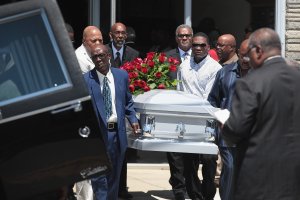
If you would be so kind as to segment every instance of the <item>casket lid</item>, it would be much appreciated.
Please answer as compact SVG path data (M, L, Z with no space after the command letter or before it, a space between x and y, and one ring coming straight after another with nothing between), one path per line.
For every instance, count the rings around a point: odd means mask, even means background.
M215 108L211 106L209 102L201 97L181 91L173 90L166 90L156 89L143 93L145 94L138 95L134 100L134 105L137 111L142 110L171 111L199 113L209 113L208 110L215 110Z

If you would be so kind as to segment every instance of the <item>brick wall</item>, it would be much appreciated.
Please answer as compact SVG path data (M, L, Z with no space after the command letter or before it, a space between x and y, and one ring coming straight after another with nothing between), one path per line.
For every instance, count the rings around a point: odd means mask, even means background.
M287 0L286 3L286 53L286 57L290 59L296 60L300 63L300 0Z

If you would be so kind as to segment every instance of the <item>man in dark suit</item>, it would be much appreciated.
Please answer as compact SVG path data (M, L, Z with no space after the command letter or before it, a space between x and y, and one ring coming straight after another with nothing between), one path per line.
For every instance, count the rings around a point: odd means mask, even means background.
M184 169L183 154L174 152L167 152L167 157L170 169L170 173L171 177L170 176L169 183L171 184L174 195L176 200L184 200L185 198L186 189L185 186ZM175 38L178 45L178 48L173 49L165 53L167 57L172 57L176 58L181 62L186 59L190 59L192 52L191 48L192 46L192 41L193 31L191 27L187 25L183 24L183 25L178 26L175 32ZM177 71L175 72L170 72L169 76L173 79L177 79Z
M134 133L137 134L139 126L133 106L133 101L128 86L128 76L127 72L122 70L111 67L109 63L110 55L107 47L101 44L91 47L91 58L95 65L95 68L84 75L94 105L94 109L98 117L99 124L110 159L112 163L112 171L108 175L99 177L92 179L92 185L96 200L117 200L118 198L119 181L122 165L127 147L127 141L125 120L125 116L127 117L132 126Z
M116 23L112 26L109 34L111 41L110 43L106 45L108 47L111 57L110 62L112 67L116 67L118 68L125 63L133 60L138 57L139 57L139 52L131 47L126 45L125 44L127 36L127 30L125 25L121 23L117 22L119 23ZM127 150L126 155L124 159L120 180L119 197L125 199L132 198L132 194L128 193L127 186L127 158L129 153L136 153L136 150L130 149L131 150Z
M236 83L236 90L233 99L231 113L229 118L223 126L223 135L228 142L237 144L237 156L234 199L237 200L278 199L284 199L295 200L300 198L300 186L299 182L300 172L300 125L299 121L300 117L300 71L287 66L285 59L281 55L281 43L278 34L273 30L269 28L261 28L252 33L249 39L248 55L250 59L250 66L254 69L245 78L239 79Z
M131 47L124 44L127 37L126 26L119 22L117 23L116 23L112 26L110 31L109 34L111 41L108 45L111 56L110 62L113 67L118 67L118 68L126 62L131 61L138 57L139 57L139 52Z

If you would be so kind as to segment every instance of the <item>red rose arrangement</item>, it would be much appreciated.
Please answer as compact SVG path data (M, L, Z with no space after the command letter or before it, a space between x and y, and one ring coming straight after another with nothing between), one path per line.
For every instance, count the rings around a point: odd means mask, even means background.
M149 52L145 59L137 58L130 62L126 62L120 68L127 71L129 76L129 88L130 92L134 95L138 95L153 89L175 89L178 81L176 79L172 80L170 79L169 74L171 72L176 72L179 61L175 58L171 57L167 58L165 54L161 53Z

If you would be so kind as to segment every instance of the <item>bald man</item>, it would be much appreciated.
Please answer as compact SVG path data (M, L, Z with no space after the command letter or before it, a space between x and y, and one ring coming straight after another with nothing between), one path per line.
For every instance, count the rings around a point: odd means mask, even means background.
M225 34L220 36L219 37L216 44L216 48L217 54L219 57L219 63L223 66L227 64L230 64L238 61L238 57L236 53L236 40L234 36L230 34Z
M91 48L96 45L99 44L103 44L103 39L101 31L95 26L88 26L84 29L82 39L82 44L81 46L77 48L75 52L81 69L83 74L94 68L95 66L90 57Z
M133 60L138 57L139 57L139 52L131 47L126 45L125 42L127 37L127 33L126 26L122 23L118 22L113 25L112 26L110 31L109 34L111 41L110 43L106 45L109 49L111 56L110 62L112 67L114 67L118 68L126 62L132 61Z
M222 133L226 141L237 145L234 200L279 199L284 199L295 200L300 198L300 186L299 182L300 172L300 126L299 122L300 116L300 71L288 66L285 60L281 55L281 43L278 34L273 30L269 28L261 28L252 33L249 39L249 47L247 53L250 59L249 64L253 68L247 76L237 81L235 93L233 97L231 113L229 118L223 126Z
M223 109L231 110L232 99L235 89L235 84L238 79L244 77L247 73L250 68L249 63L249 57L247 56L248 48L248 40L244 40L241 44L238 55L240 60L231 64L226 65L217 73L216 78L211 91L208 97L208 101L210 102L212 106ZM223 164L220 179L220 184L219 188L220 196L222 200L233 200L233 192L234 164L233 162L235 158L236 150L235 145L232 145L225 142L220 131L221 130L216 130L216 141L219 148L220 155Z
M110 43L106 45L111 56L110 60L111 66L112 67L118 68L124 64L124 63L129 62L133 60L138 57L139 57L139 52L133 48L129 46L126 45L125 42L127 38L127 31L126 26L122 23L118 22L113 25L112 26L110 31L109 34L111 41ZM122 198L127 199L132 198L132 194L128 193L127 186L127 160L128 154L132 153L136 153L136 150L131 149L130 148L126 154L124 162L122 169L120 180L119 197Z

